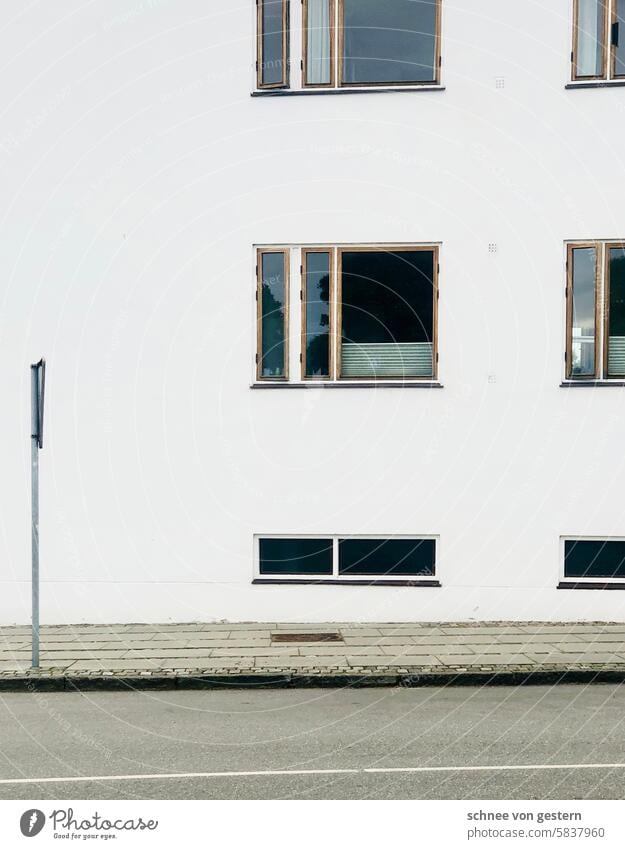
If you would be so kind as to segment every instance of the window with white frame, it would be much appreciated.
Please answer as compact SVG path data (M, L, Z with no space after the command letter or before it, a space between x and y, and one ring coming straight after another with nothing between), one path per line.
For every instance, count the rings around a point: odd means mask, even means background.
M285 88L324 89L328 88L439 85L441 0L304 0L300 3L291 3L287 0L257 0L257 85L258 89ZM301 72L296 77L294 70L298 63Z
M604 539L573 537L563 539L563 578L578 583L622 583L625 588L625 539Z
M614 241L586 241L567 244L567 322L566 377L572 380L598 380L625 379L625 242Z
M255 578L271 580L326 580L352 582L387 581L425 581L431 584L435 579L437 538L432 536L342 536L338 535L318 536L259 536L256 540L256 563Z
M625 79L625 0L573 0L573 48L571 57L572 63L572 79L579 81L608 80Z
M294 382L431 381L437 376L437 321L439 250L437 245L372 246L261 247L257 249L257 332L256 379L260 382Z

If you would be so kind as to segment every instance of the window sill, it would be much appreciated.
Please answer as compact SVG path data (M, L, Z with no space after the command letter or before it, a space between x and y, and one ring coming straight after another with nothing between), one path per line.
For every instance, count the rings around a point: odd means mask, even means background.
M586 582L562 581L558 584L557 589L576 590L625 590L625 582Z
M275 97L333 95L384 93L432 91L444 91L446 87L438 84L424 84L422 85L396 86L373 86L307 89L278 89L256 90L251 92L251 97Z
M591 80L587 82L581 81L574 81L565 85L565 89L575 89L600 88L621 87L625 86L625 80L617 79L619 80Z
M427 580L423 579L407 580L394 580L374 579L370 580L364 579L360 580L316 579L315 578L305 579L272 578L255 578L251 581L253 585L311 585L352 586L373 586L396 587L428 587L441 588L440 582L434 579Z
M611 380L570 380L562 381L560 385L561 388L571 388L584 387L588 388L601 387L625 387L625 380L621 379L615 379Z
M356 388L365 389L392 388L411 389L415 388L428 389L440 389L444 388L443 384L434 381L420 382L366 381L359 382L341 381L328 382L311 380L306 382L257 382L250 384L250 389L351 389Z

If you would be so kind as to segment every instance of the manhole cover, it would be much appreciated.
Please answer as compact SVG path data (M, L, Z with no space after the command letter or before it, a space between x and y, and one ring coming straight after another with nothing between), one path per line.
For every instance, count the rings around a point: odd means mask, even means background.
M342 636L337 632L285 633L271 633L271 638L273 642L303 643L308 642L329 642L342 641Z

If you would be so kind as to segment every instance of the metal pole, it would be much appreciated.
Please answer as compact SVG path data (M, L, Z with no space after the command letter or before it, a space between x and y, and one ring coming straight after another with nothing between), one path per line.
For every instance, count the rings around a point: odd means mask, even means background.
M40 423L39 400L39 365L31 365L31 507L32 511L31 530L32 562L32 668L39 668L39 646L40 638L39 615L39 456L39 431Z

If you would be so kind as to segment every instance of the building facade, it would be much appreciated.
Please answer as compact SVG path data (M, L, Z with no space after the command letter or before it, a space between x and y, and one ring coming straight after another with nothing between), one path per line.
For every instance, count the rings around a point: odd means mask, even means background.
M494 0L243 0L237 3L161 0L78 5L68 1L14 17L1 34L11 73L2 80L5 108L0 146L3 192L1 347L3 475L0 488L1 622L28 622L30 608L28 362L47 356L46 444L41 456L41 615L44 622L196 621L623 620L625 563L625 509L621 491L625 421L625 218L621 135L625 122L625 4L620 0L538 0L524 9Z

